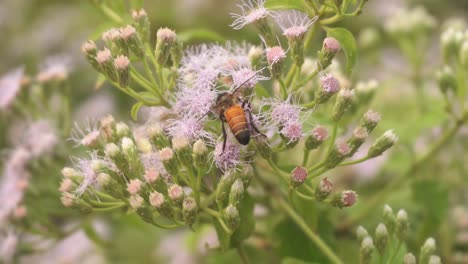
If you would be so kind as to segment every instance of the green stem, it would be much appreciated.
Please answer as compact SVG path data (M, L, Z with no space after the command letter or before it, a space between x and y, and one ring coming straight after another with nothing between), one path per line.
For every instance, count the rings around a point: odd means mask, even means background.
M304 194L297 190L296 190L295 194L299 196L301 198L305 200L307 200L311 201L315 200L315 198L311 196Z
M401 241L398 241L398 243L396 249L393 253L391 257L390 257L388 262L386 263L392 264L394 259L395 259L398 254L398 252L401 246Z
M371 159L370 157L366 156L365 157L351 161L345 162L340 164L339 166L345 166L357 164L368 160Z
M316 76L318 75L319 71L316 67L312 73L300 82L294 86L293 91L297 90L298 89L306 84Z
M241 259L244 264L248 264L249 263L247 255L242 244L237 247L237 251Z
M285 85L288 89L291 84L292 80L295 75L295 74L298 69L300 70L300 68L295 62L290 68L290 69L286 77L285 81Z
M307 164L309 159L310 151L310 150L305 148L304 151L303 159L302 164L302 165L304 168Z
M196 202L199 207L201 206L201 201L200 196L201 190L202 174L203 176L202 169L198 169L197 172L196 185L195 192L195 196Z
M331 262L332 263L343 263L339 258L317 234L309 228L306 222L292 209L290 205L285 202L283 198L276 198L278 203L291 218L304 232L321 251L323 253L324 253Z

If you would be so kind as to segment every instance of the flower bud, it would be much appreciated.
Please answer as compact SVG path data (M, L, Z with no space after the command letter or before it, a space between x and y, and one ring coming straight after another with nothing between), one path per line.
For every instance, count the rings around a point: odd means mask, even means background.
M238 209L234 206L230 204L230 205L227 206L224 211L224 218L228 226L231 230L235 230L239 227L240 223L240 218Z
M267 60L271 74L274 78L279 78L282 72L282 70L283 62L286 57L286 52L279 46L273 46L275 47L267 48L266 50L266 54Z
M144 200L140 195L136 194L130 196L129 201L130 206L134 209L137 209L143 206Z
M435 255L431 255L429 259L428 264L442 264L441 259L439 256Z
M114 62L114 66L117 72L117 76L119 84L122 87L127 87L129 83L130 75L130 69L129 67L130 61L127 56L121 55L120 55L115 58Z
M360 263L362 264L366 264L371 263L372 255L373 252L375 248L372 238L369 236L368 236L364 238L361 243L360 254Z
M260 154L260 156L267 160L271 158L272 152L271 148L266 137L262 136L259 136L255 137L256 146L259 154Z
M106 142L108 142L112 140L114 140L115 134L115 121L112 115L108 115L100 120L101 131Z
M293 187L297 187L301 185L306 181L308 173L306 168L298 166L296 166L296 167L292 172L290 176L290 180L291 184Z
M128 138L129 137L124 137L121 142L121 146L122 152L125 158L129 165L130 171L130 175L126 175L132 178L137 178L144 174L144 167L141 161L135 144L132 139Z
M358 239L359 242L362 243L363 239L369 236L369 235L366 229L362 226L358 226L357 230L356 231L356 235Z
M403 264L416 264L417 262L416 263L416 258L413 254L409 252L410 253L405 254L403 260Z
M179 160L186 166L191 166L192 162L192 148L191 148L189 139L185 137L174 137L172 141L172 145L175 152Z
M190 226L196 221L197 214L197 210L198 210L196 202L194 198L190 197L186 197L183 202L182 209L183 218L186 224Z
M24 219L27 215L27 208L23 205L21 205L14 209L13 215L12 213L14 219L16 220L20 220Z
M239 177L232 185L230 190L229 197L229 204L236 206L241 202L244 196L244 185L241 179Z
M230 170L225 173L221 178L218 183L216 190L216 201L218 205L222 205L223 202L228 196L232 185L237 178L237 174L234 170Z
M157 124L153 124L149 126L148 125L147 131L148 137L149 135L151 141L154 145L156 148L161 149L165 147L169 146L169 141L165 134L164 133L163 129Z
M375 234L375 245L380 255L383 255L388 244L389 238L389 236L388 231L386 227L383 223L379 223L376 229Z
M65 167L61 170L62 176L66 178L70 178L81 177L80 173L74 169L69 167Z
M131 137L131 131L129 127L123 122L120 122L115 125L116 133L119 137L120 138L127 137Z
M61 183L59 189L59 191L63 193L66 192L71 192L74 186L74 185L73 181L69 178L64 178Z
M321 77L320 79L321 85L319 89L317 89L315 96L315 103L318 104L322 104L328 101L331 96L338 92L340 88L340 84L338 80L334 76L330 74L326 74L326 75Z
M247 163L239 166L241 167L239 175L244 185L244 189L248 189L247 188L250 184L251 181L253 177L254 171L252 165L251 165Z
M98 184L102 187L106 187L111 183L112 179L110 175L106 173L99 173L96 179Z
M127 190L131 195L139 193L142 187L142 181L138 179L132 179L127 185Z
M159 151L159 155L164 167L169 174L175 177L176 176L178 171L177 162L173 152L171 148L166 147Z
M357 202L358 196L355 191L349 190L345 190L338 194L334 195L334 196L331 202L332 205L339 208L348 207L352 206L353 205Z
M136 144L138 151L139 151L143 154L149 154L153 152L153 148L150 142L147 138L143 137L136 137L135 140L136 140Z
M380 155L390 148L395 144L398 139L398 137L394 134L393 130L388 130L379 138L374 143L369 149L368 152L368 157L375 157Z
M121 39L123 40L124 45L130 49L137 57L142 58L144 55L145 51L143 43L139 35L134 27L130 25L127 25L127 26L121 29L120 32Z
M97 52L98 52L96 44L93 41L89 40L83 44L81 48L82 51L84 55L85 53L86 59L93 67L95 69L99 71L100 69L98 62L96 60Z
M441 38L440 40L443 53L445 60L447 60L457 55L457 53L461 46L462 45L464 36L462 31L453 27L449 27L441 34Z
M393 233L395 230L396 224L396 220L393 210L388 204L384 205L383 214L383 218L384 222L390 233Z
M367 132L366 128L362 127L358 127L354 129L352 136L349 140L348 138L348 144L350 145L351 149L350 153L348 154L351 156L355 154L359 148L364 142L368 136L368 132Z
M176 33L173 31L167 28L160 28L157 32L157 38L156 43L155 54L157 61L160 65L167 65L170 53L170 49L175 45L177 40Z
M360 31L358 38L358 42L361 49L364 50L375 50L381 43L381 39L382 39L379 32L376 28L372 27L366 27Z
M325 165L326 168L333 168L337 166L340 163L347 157L348 157L351 152L351 147L347 142L340 140L335 144L335 146L334 147L327 158Z
M158 212L162 215L170 218L173 214L172 212L172 208L170 205L166 200L163 194L159 192L155 191L154 191L150 193L149 198L150 205L156 208Z
M252 46L249 51L248 56L252 66L254 67L258 65L261 61L263 57L264 51L262 47L258 46Z
M397 212L396 221L395 231L397 236L400 240L404 240L406 239L409 227L408 215L407 214L405 210L401 209Z
M365 127L369 134L375 128L380 121L381 120L381 116L379 113L372 110L368 110L364 115L361 120L360 122L360 126Z
M193 156L194 162L197 168L206 168L208 157L208 150L204 141L200 139L196 141L193 146Z
M139 9L141 10L133 10L132 13L133 20L136 22L136 26L142 38L143 43L144 42L148 42L150 38L150 23L147 14L144 9Z
M305 144L305 148L308 150L312 150L317 148L327 139L328 135L328 130L324 127L319 125L319 126L314 127L311 132L311 135L306 139Z
M181 42L178 41L171 47L170 52L173 65L173 70L174 68L176 69L178 68L181 60L182 60L184 53L184 51L183 46ZM175 76L179 76L177 75L178 73L177 70L171 72Z
M119 29L113 28L112 28L102 34L102 39L111 50L113 52L119 52L119 50L123 50L126 55L128 53L127 49L128 50L125 46L121 37Z
M117 73L114 64L113 58L110 50L106 48L105 49L98 52L97 51L96 59L98 66L100 72L104 74L110 79L115 82L117 82Z
M450 67L446 65L440 70L436 72L436 76L439 88L443 94L450 90L454 92L455 91L457 90L457 80L455 75L453 71Z
M354 96L354 91L349 89L341 89L339 93L332 111L332 117L334 121L339 121L347 109L351 106L352 100Z
M427 239L424 244L421 248L420 254L420 258L419 262L422 263L428 263L431 256L432 255L435 253L436 249L436 242L434 238L431 237Z
M171 185L168 190L168 195L171 200L178 203L183 201L184 195L185 197L184 192L182 187L176 184Z
M326 199L330 194L333 188L333 183L326 177L322 179L317 186L315 192L315 197L317 201L322 201Z
M324 39L322 48L318 55L319 60L318 63L317 68L321 70L323 70L327 68L331 63L333 59L340 49L340 44L336 39L331 37L328 37Z
M151 169L146 170L144 176L145 181L154 189L159 192L165 195L167 195L167 191L168 189L167 185L165 181L160 175L158 171L154 168L149 168Z

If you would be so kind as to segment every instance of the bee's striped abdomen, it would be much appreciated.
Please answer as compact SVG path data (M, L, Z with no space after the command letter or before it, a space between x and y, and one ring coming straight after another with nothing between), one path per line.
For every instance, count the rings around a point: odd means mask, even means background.
M241 145L248 145L250 138L250 132L248 126L247 120L244 111L240 105L235 105L226 110L224 114L226 120L232 132Z

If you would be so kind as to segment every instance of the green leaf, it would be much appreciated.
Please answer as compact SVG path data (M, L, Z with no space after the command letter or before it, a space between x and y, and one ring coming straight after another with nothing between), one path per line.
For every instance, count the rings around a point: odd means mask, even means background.
M303 2L300 0L269 0L265 3L265 7L268 9L274 10L293 9L304 11L304 9Z
M229 235L223 228L216 217L213 217L212 220L213 224L217 234L218 240L220 244L220 247L222 251L226 251L230 246L230 237Z
M224 37L222 36L218 33L210 30L204 29L190 29L192 30L188 30L178 33L178 39L182 41L183 42L204 41L210 41L221 42L221 43L225 41Z
M333 37L338 40L345 54L346 60L346 66L345 70L347 75L350 75L352 70L357 62L357 48L356 41L353 34L348 30L344 28L325 28L327 35Z
M282 260L281 264L314 264L317 262L309 262L294 258L288 257L286 257L286 258Z
M132 119L136 121L137 119L137 115L139 110L143 105L143 103L142 102L138 102L134 104L131 109L131 115Z
M240 224L238 229L232 234L231 241L231 245L235 247L241 244L241 242L249 237L253 231L255 227L255 221L253 213L254 206L255 202L253 198L247 193L246 194L243 200L240 204L239 212L240 220Z

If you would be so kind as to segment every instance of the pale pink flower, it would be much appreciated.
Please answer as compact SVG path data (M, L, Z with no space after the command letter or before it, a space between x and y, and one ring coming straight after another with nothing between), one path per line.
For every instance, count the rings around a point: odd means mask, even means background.
M76 143L75 147L80 145L84 146L89 147L93 146L99 142L100 138L100 131L97 122L93 120L89 119L87 120L86 120L84 125L85 126L81 127L76 123L75 122L74 127L71 133L71 138L69 139Z
M127 184L127 191L131 194L137 194L141 189L143 184L141 180L137 179L133 179L128 183Z
M276 20L283 32L283 35L290 39L302 39L304 35L312 24L319 18L317 16L311 19L305 13L293 10L295 11L287 12L287 14L283 14L276 16Z
M24 75L24 68L20 67L11 71L0 77L0 110L4 110L8 109L11 104L12 104L16 97L19 93L21 89L21 82Z
M340 88L340 84L338 80L331 74L327 74L321 77L320 76L321 87L323 91L329 94L333 94L337 92Z
M159 208L163 205L165 200L164 195L156 191L152 191L154 192L151 192L149 198L150 204L154 207Z
M231 25L232 28L238 30L242 28L247 25L254 23L266 17L271 13L264 7L266 0L242 0L242 4L237 6L241 9L241 14L235 14L231 13L231 16L235 19Z
M248 89L253 89L258 82L261 81L265 80L269 80L269 77L263 76L260 73L260 71L256 71L252 69L249 67L242 67L231 72L229 75L231 75L233 82L233 87L235 88L240 87Z
M241 148L239 144L232 143L231 141L227 140L223 151L223 142L219 142L216 146L214 152L214 160L217 167L222 170L225 170L236 167L238 165L244 163L241 159Z
M200 118L192 116L184 116L180 119L171 120L167 128L168 134L174 137L185 137L191 140L201 139L205 139L208 141L213 141L213 135L209 132L204 130L204 122Z
M41 64L39 72L36 77L37 81L42 82L46 82L54 80L61 81L65 80L67 78L72 67L72 62L71 57L64 55L57 55L59 56L54 56L46 59L44 63Z
M282 61L282 60L286 58L286 52L282 47L278 46L273 46L275 47L269 47L265 49L267 61L270 66L271 66Z
M302 124L299 121L295 120L291 120L284 125L280 132L282 135L289 139L289 143L294 142L300 140L303 136Z
M261 105L261 109L264 107L270 107L270 109L262 114L262 118L269 124L274 126L281 127L285 126L288 122L295 121L299 121L301 113L302 107L299 106L292 103L290 99L284 101L279 99L271 98L267 98L262 100Z
M180 199L183 197L184 193L184 191L182 187L176 184L170 186L168 190L168 194L169 198L175 201Z
M355 191L349 190L345 190L347 191L343 191L341 195L341 202L344 207L348 207L353 205L357 202L358 198L358 196Z
M143 206L144 200L140 195L136 194L132 195L131 195L129 199L130 206L134 209L137 209Z
M199 87L193 87L183 86L176 94L176 101L173 108L180 115L192 115L196 117L201 118L205 116L211 109L214 104L217 97L217 92L209 88Z

